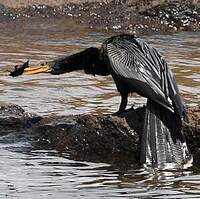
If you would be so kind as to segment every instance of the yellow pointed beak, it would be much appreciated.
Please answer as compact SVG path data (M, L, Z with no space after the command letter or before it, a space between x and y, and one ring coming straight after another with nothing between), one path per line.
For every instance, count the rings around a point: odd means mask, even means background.
M49 72L50 67L47 65L43 65L41 66L31 66L29 67L24 70L24 74L33 75L31 74L45 73Z

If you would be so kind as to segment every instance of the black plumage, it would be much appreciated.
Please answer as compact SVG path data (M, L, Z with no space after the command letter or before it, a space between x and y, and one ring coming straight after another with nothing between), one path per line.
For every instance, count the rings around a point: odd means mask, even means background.
M128 93L135 92L148 99L145 120L144 129L142 137L141 150L141 162L149 165L154 165L159 168L183 166L192 161L192 159L187 147L184 136L182 133L182 120L186 115L186 109L181 97L175 80L170 69L167 67L167 63L157 51L156 49L152 47L142 40L129 35L121 35L108 39L103 45L103 53L106 64L116 84L118 90L122 96L122 100L119 111L121 112L126 106Z
M166 62L154 47L152 47L142 40L132 35L119 35L107 39L102 45L100 49L92 47L75 54L50 62L44 63L50 66L50 74L60 74L76 70L84 70L86 74L101 75L105 76L111 74L116 84L117 89L120 93L121 97L121 101L118 113L120 113L124 111L127 105L128 94L134 92L135 92L148 99L147 102L144 127L141 144L141 163L161 168L165 168L165 166L182 167L192 162L192 158L188 150L182 130L182 120L186 115L186 109L181 97L175 80L171 71L168 67Z

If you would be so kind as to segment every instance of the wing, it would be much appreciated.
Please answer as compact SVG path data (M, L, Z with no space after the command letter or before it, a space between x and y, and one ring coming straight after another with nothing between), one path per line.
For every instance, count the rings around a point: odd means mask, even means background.
M186 107L182 98L180 94L179 89L177 85L176 81L170 69L167 74L168 85L169 89L169 95L173 102L174 108L175 106L176 111L181 117L185 118L187 114L187 112ZM163 64L167 66L167 64L165 60L163 60Z
M178 88L175 81L171 76L171 72L168 68L166 63L156 49L150 46L145 42L133 36L127 35L121 35L112 38L111 40L107 41L104 47L107 53L107 57L109 61L109 66L114 75L120 78L128 83L132 89L138 93L143 96L151 99L166 107L171 110L173 109L174 93L179 95Z

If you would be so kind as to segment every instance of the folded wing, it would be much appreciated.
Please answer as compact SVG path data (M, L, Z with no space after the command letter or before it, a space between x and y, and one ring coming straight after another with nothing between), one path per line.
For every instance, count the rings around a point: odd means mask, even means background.
M129 35L123 35L125 36L115 37L107 42L105 50L106 50L109 63L110 70L112 70L114 74L128 83L134 91L141 95L150 99L162 105L168 109L172 110L176 108L178 112L184 106L179 93L178 88L172 74L165 61L155 48L152 47L142 40Z

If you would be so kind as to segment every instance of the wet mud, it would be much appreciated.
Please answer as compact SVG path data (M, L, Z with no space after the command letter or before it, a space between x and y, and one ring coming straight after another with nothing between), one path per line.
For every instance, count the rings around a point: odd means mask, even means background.
M77 23L85 26L91 29L96 29L108 31L124 32L145 34L155 32L166 32L189 31L199 31L200 23L200 10L198 1L167 1L163 0L157 1L156 0L150 1L145 0L141 1L138 0L132 1L127 0L123 1L116 0L118 1L62 1L59 2L45 1L42 5L40 1L31 1L28 3L16 4L10 3L13 1L0 1L0 12L0 18L3 20L31 20L34 18L55 18L64 18L67 20L72 20Z
M130 109L118 116L98 114L100 115L87 114L66 116L54 116L50 115L46 117L41 117L37 115L25 112L22 108L16 105L11 105L1 104L0 111L0 135L2 136L14 132L18 134L22 132L31 137L30 141L34 148L39 149L50 149L69 154L72 159L96 162L101 162L124 165L125 164L139 165L140 137L144 122L145 107L141 107L136 109ZM196 106L188 109L188 122L184 124L183 131L186 137L190 149L194 158L194 166L198 167L200 160L200 106Z

